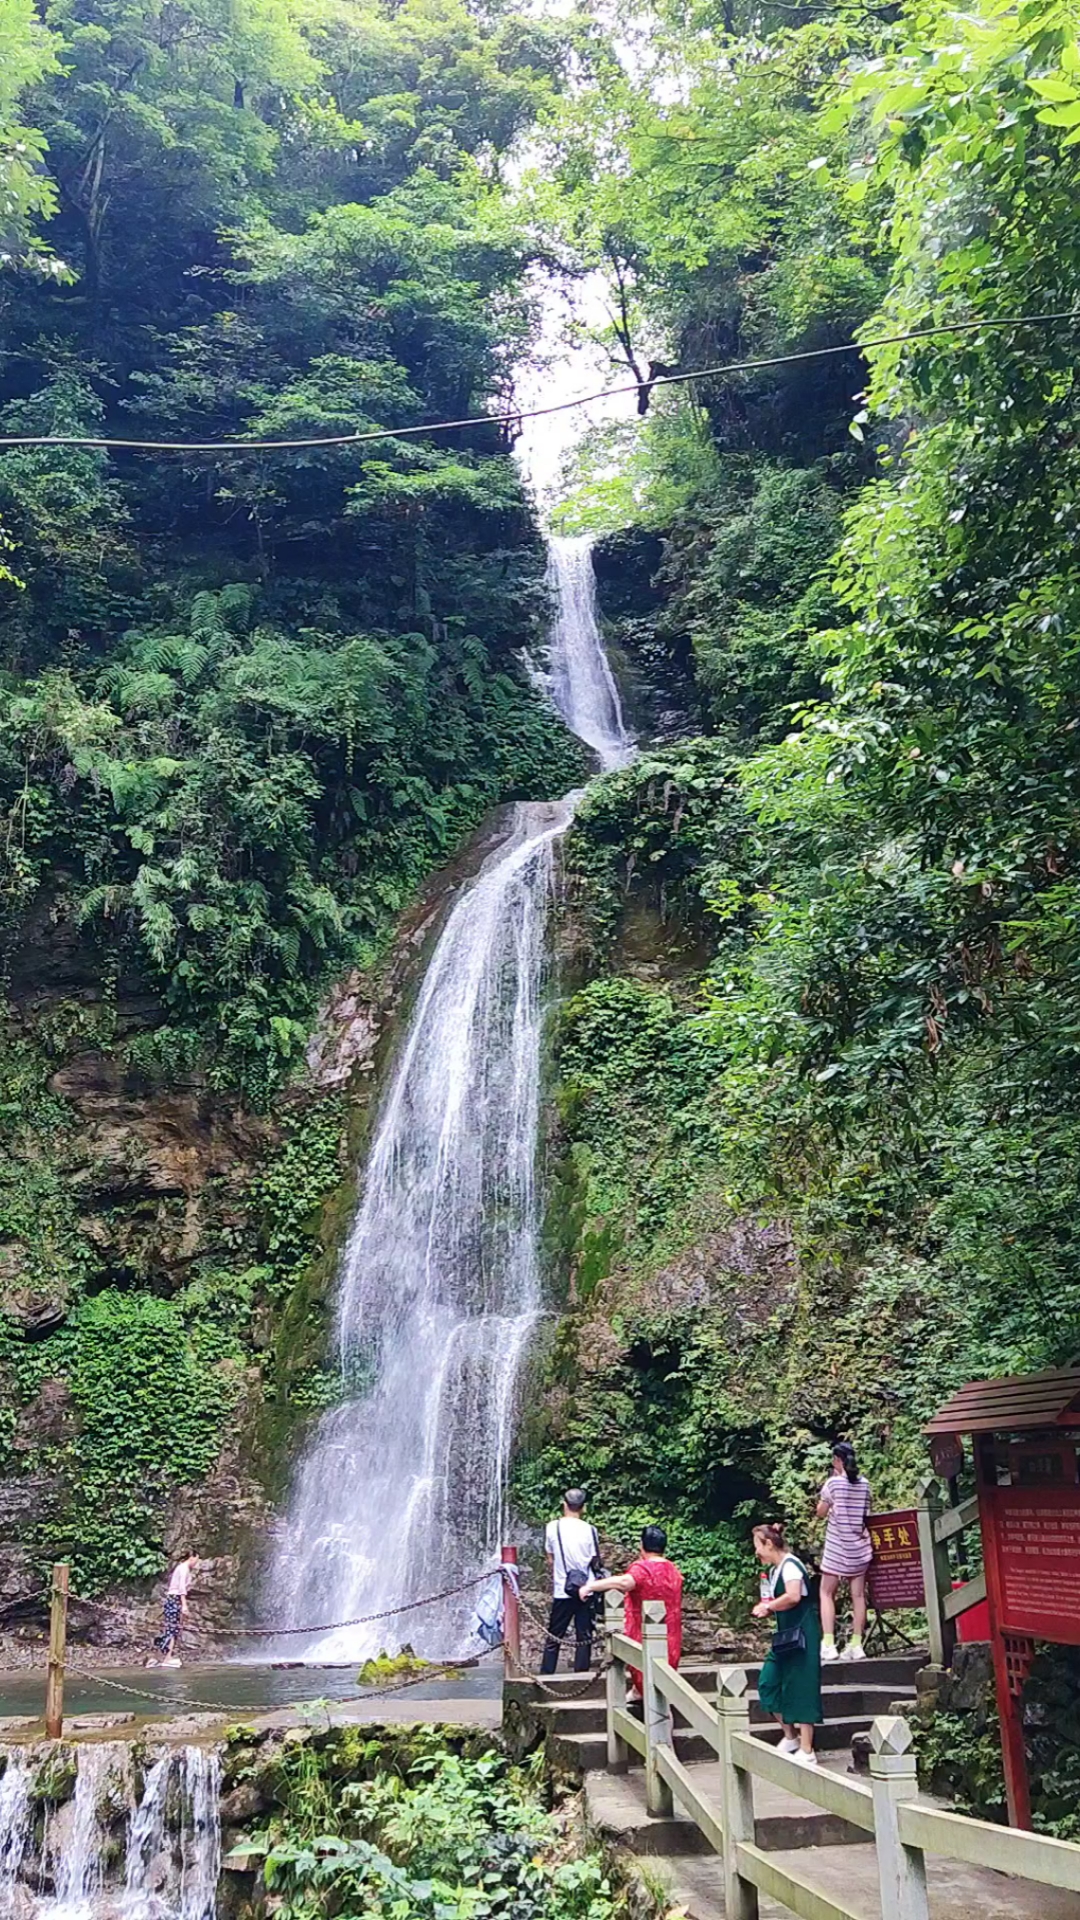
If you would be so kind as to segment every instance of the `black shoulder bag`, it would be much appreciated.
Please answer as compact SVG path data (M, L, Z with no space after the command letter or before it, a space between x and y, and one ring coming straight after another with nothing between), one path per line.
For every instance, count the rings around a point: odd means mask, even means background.
M777 1617L772 1643L772 1650L779 1659L805 1651L807 1644L805 1630L800 1624L781 1624L781 1617ZM793 1556L788 1556L799 1566L803 1579L808 1580L805 1566Z

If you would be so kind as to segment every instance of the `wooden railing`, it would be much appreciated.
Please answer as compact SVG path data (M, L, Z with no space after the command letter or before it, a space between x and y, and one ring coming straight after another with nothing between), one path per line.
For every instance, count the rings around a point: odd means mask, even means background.
M955 1587L949 1542L959 1549L957 1572L963 1563L962 1546L965 1533L979 1526L978 1500L974 1496L953 1507L943 1506L937 1476L928 1476L921 1486L917 1510L920 1553L925 1596L930 1659L936 1666L948 1666L956 1638L956 1619L986 1598L986 1577L981 1568L960 1587Z
M910 1724L900 1716L881 1716L872 1723L869 1785L827 1770L808 1768L750 1733L747 1673L740 1667L721 1667L716 1700L698 1692L669 1664L663 1604L645 1603L642 1642L631 1641L622 1631L620 1597L607 1595L605 1623L610 1664L607 1674L607 1747L609 1768L620 1772L635 1753L644 1761L647 1808L655 1816L670 1815L676 1805L691 1818L722 1860L726 1920L757 1920L759 1891L806 1920L870 1920L870 1916L829 1897L814 1882L756 1845L753 1781L761 1778L867 1832L877 1853L881 1920L929 1920L926 1854L993 1869L1048 1886L1080 1892L1080 1846L971 1819L920 1802ZM674 1750L673 1710L710 1746L720 1765L719 1798L679 1758ZM644 1713L640 1720L627 1709L627 1667L642 1672Z

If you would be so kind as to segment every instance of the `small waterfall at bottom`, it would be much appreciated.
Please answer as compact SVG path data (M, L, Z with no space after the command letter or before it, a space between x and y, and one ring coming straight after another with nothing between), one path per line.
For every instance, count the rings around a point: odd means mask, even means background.
M142 1800L132 1820L125 1869L124 1910L132 1915L178 1916L178 1920L209 1920L214 1911L220 1864L220 1828L218 1812L222 1767L217 1751L188 1747L162 1756L147 1774Z
M168 1749L150 1757L140 1795L136 1795L137 1755L131 1742L105 1741L0 1750L0 1920L213 1920L221 1858L219 1811L221 1760L216 1750L192 1746Z

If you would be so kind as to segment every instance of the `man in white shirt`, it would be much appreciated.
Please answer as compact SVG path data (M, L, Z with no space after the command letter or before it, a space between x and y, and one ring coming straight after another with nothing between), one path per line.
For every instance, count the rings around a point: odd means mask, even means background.
M589 1603L580 1599L580 1589L599 1562L599 1543L595 1528L583 1518L587 1495L581 1489L570 1489L564 1495L562 1516L546 1527L545 1550L552 1573L553 1595L546 1642L541 1663L541 1673L555 1673L562 1641L572 1621L575 1631L574 1671L584 1672L590 1668L593 1610Z

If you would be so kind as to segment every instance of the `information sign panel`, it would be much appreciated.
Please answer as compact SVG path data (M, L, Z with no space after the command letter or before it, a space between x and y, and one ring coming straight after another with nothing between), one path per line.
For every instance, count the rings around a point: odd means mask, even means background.
M1004 1630L1073 1645L1080 1644L1080 1500L1076 1487L1016 1486L988 1488L983 1495L991 1522L992 1548L997 1558L999 1627Z
M868 1594L870 1605L877 1611L922 1607L926 1603L919 1544L916 1510L901 1510L877 1515L870 1515L867 1522L874 1551L869 1571Z

